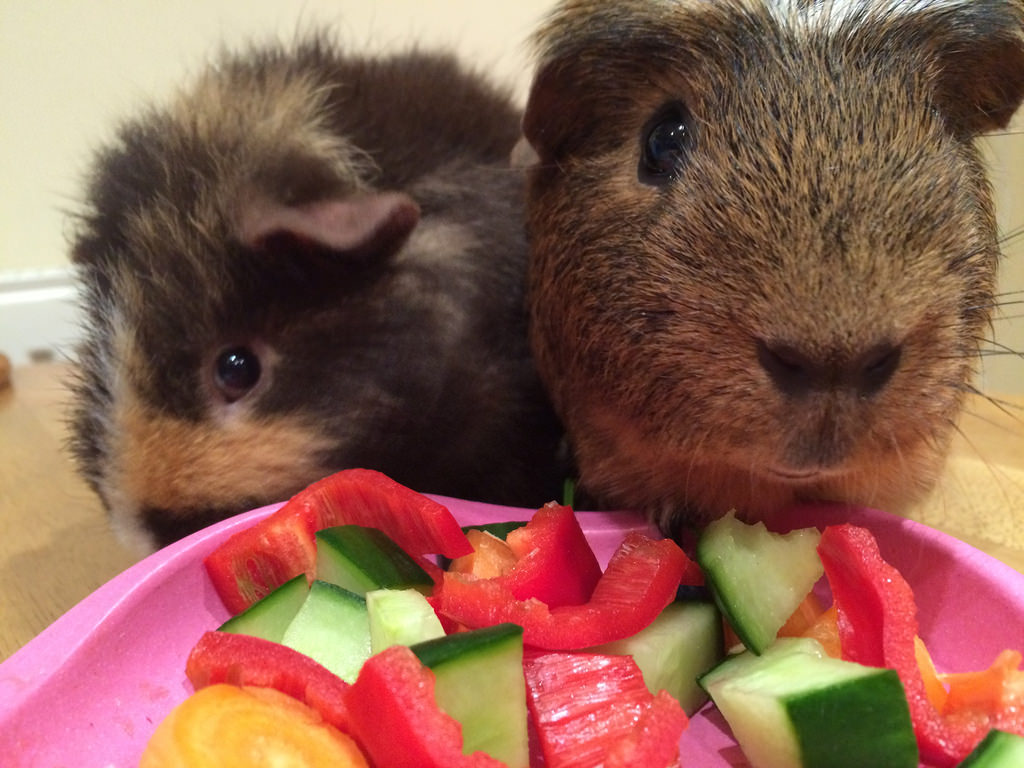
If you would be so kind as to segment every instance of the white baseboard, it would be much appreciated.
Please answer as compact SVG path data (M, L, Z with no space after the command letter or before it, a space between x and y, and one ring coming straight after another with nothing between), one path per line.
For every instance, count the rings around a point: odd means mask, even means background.
M77 301L77 291L71 270L58 268L42 271L0 273L0 350L15 366L30 363L68 358L80 334Z

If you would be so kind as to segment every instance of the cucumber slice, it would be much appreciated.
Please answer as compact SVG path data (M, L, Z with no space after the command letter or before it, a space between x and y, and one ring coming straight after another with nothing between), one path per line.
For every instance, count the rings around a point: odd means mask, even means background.
M311 584L308 596L282 637L282 643L312 658L349 683L354 682L363 663L370 656L370 639L368 614L364 598L327 582L316 580Z
M422 593L414 589L399 590L371 590L365 596L368 613L371 645L371 653L376 653L392 645L409 645L444 636L445 632L433 608Z
M462 724L464 754L482 750L511 768L529 768L529 758L525 677L522 665L523 659L522 628L513 624L500 624L481 629L453 634L410 646L420 661L434 672L436 680L435 695L440 708Z
M759 657L748 651L729 658L699 680L732 729L733 734L752 766L765 768L917 768L918 751L904 690L895 670L869 667L826 656L818 641L805 638L781 638Z
M305 601L309 591L306 575L302 574L286 582L240 613L228 620L219 627L219 631L255 636L276 642L281 642L287 628Z
M653 695L664 689L677 700L688 715L695 713L707 701L707 694L697 682L698 677L709 671L723 658L723 636L720 612L712 602L676 602L668 605L652 623L633 636L589 649L595 653L626 655L632 656L643 675L645 683Z
M996 730L992 730L964 760L960 763L959 768L1019 768L1024 765L1024 736Z
M750 526L730 513L708 525L699 538L696 555L716 602L746 648L758 655L773 643L779 630L823 574L823 566L817 552L820 532L812 527L783 534L771 533L761 522Z
M320 530L316 534L317 561L316 577L361 596L374 589L402 589L412 587L428 592L433 588L433 581L423 568L388 536L378 529L355 525L343 525Z

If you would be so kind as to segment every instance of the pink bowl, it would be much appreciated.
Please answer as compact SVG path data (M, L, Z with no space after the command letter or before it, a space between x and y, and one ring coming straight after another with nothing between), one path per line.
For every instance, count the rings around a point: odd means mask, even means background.
M134 766L157 723L192 690L184 675L185 658L202 633L219 625L228 615L206 577L201 561L224 539L276 509L278 505L249 512L205 529L147 558L103 585L0 666L0 753L7 768L101 768ZM885 558L899 569L914 589L920 610L921 631L941 671L963 671L987 667L1002 649L1024 647L1024 575L964 543L912 521L867 509L817 505L792 509L773 526L780 530L850 521L873 530ZM706 768L745 764L716 712L708 707L693 719L680 744L685 765ZM628 530L650 530L636 514L585 512L579 518L603 565ZM529 518L533 511L442 498L461 524Z

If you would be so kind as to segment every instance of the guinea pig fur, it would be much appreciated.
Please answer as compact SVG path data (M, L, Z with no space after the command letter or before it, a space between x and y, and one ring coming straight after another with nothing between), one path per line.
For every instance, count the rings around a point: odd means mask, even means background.
M383 57L347 56L325 39L226 55L165 107L155 107L125 124L96 160L71 250L85 290L87 338L81 346L72 421L72 448L82 471L109 509L117 528L145 551L250 507L282 500L332 471L353 466L372 467L417 490L508 504L540 505L559 493L562 473L555 460L561 433L530 359L526 331L522 172L509 167L509 156L520 135L520 114L506 94L442 54L415 52Z
M1024 94L1024 3L1019 0L812 0L582 0L559 5L537 35L538 67L525 113L524 131L539 159L530 172L527 203L531 255L528 295L534 356L572 443L582 488L602 505L645 508L670 531L676 524L704 520L734 508L749 518L770 518L774 510L801 500L836 500L900 511L925 494L938 475L978 358L979 341L988 323L1000 251L990 194L974 140L979 133L1006 126Z

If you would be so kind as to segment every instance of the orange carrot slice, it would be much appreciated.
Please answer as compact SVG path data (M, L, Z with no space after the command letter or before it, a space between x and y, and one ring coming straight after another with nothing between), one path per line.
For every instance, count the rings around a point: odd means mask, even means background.
M243 765L253 768L264 766L287 766L294 768L367 768L367 761L353 740L322 720L316 711L299 701L274 689L215 684L198 691L176 707L159 725L148 743L139 763L140 768L218 768Z

